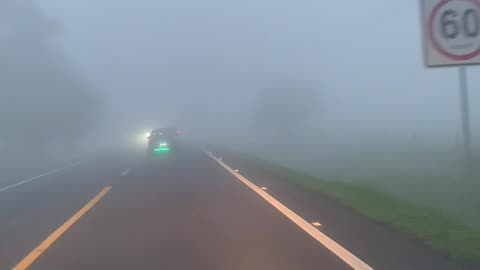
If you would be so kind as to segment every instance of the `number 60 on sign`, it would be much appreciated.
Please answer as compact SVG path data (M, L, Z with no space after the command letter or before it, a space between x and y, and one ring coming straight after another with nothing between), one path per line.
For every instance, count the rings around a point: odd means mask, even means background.
M421 0L422 8L422 27L423 31L425 64L430 67L457 65L480 64L480 0Z

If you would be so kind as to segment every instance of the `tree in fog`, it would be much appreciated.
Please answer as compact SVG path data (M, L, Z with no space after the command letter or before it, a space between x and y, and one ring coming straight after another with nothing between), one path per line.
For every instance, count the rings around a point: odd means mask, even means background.
M48 17L36 6L30 1L2 0L0 5L0 141L14 148L33 148L43 150L54 142L75 142L87 134L94 124L99 110L98 95L81 74L74 69L51 43L59 29L58 22Z
M266 135L278 138L284 138L291 137L298 138L299 133L303 132L307 124L318 108L318 89L300 82L286 82L266 88L260 92L253 117L253 121L256 131Z

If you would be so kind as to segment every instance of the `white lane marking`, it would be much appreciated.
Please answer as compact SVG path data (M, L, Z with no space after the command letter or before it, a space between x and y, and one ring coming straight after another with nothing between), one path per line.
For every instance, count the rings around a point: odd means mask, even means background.
M209 156L247 186L268 202L311 236L323 245L355 270L372 270L374 269L364 262L347 250L330 238L321 232L311 224L267 193L247 179L211 154L205 153Z
M312 225L316 227L321 227L321 224L318 222L313 222Z
M21 181L11 185L0 188L0 192L5 191L10 189L33 181L42 177L54 174L60 171L64 170L68 168L77 166L81 162L76 162L65 166L51 171L34 177L27 179Z
M128 175L129 171L130 173L130 168L126 170L121 173L121 176L125 176Z
M267 187L261 187L261 190L267 190Z

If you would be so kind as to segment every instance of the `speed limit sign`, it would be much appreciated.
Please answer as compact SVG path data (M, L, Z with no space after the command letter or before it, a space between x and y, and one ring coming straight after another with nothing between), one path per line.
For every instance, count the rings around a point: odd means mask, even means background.
M451 66L459 66L459 78L461 109L461 114L465 159L465 164L469 177L472 177L473 159L471 131L467 73L465 65L474 64L480 64L480 0L420 0L421 6L422 22L422 29L424 44L424 53L425 63L427 67Z
M475 64L480 64L480 0L422 0L422 19L425 53L425 64L430 67L439 66Z

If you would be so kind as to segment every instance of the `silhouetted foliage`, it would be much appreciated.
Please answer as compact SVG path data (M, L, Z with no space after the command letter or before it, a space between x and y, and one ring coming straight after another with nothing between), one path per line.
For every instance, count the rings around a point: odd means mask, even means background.
M11 147L18 147L44 149L54 142L69 142L74 143L87 134L94 124L99 110L98 94L88 83L85 78L68 63L61 52L51 44L51 40L59 29L59 24L47 16L30 1L2 0L0 5L0 141Z
M290 135L300 131L310 119L317 109L318 101L317 89L298 82L285 82L276 86L270 87L261 92L258 101L256 109L253 116L254 124L257 131L262 131L266 133L274 133L279 135L284 134Z

